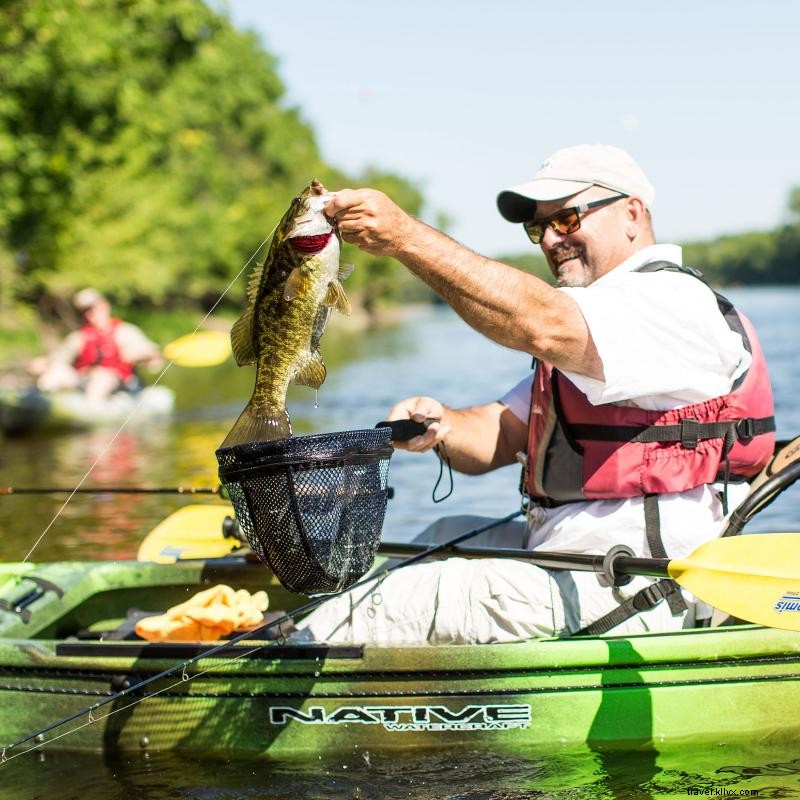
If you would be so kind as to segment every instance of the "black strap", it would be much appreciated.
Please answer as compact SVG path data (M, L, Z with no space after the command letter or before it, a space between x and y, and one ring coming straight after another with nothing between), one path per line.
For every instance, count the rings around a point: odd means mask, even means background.
M601 635L608 632L621 623L641 612L652 609L666 597L669 603L676 592L682 603L680 591L675 582L669 579L662 579L645 587L610 612L581 629L574 635Z
M667 555L663 543L660 526L660 516L657 494L646 494L644 498L645 530L649 548L652 557L666 559ZM674 591L666 595L672 616L676 616L686 611L687 607L679 588L672 579L667 581L674 585Z
M599 635L607 632L628 619L643 611L652 609L665 597L673 617L683 613L688 609L679 587L672 579L663 579L645 587L613 610L581 629L576 635ZM667 558L660 530L660 516L657 494L646 494L644 498L645 531L651 556L655 558Z
M580 423L571 425L571 432L574 438L580 440L647 443L658 442L681 442L685 449L695 449L700 441L719 438L728 439L749 439L759 435L774 432L776 428L774 416L762 418L745 418L733 421L702 423L693 418L682 419L679 424L669 425L654 425L645 427L601 425Z

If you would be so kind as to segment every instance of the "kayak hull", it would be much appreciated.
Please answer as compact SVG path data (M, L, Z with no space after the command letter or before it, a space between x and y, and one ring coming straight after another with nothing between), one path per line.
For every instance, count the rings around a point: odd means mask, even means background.
M101 401L89 401L82 392L72 391L45 393L32 390L21 392L6 391L0 394L0 432L10 436L18 436L37 431L58 431L81 430L117 425L129 419L133 421L169 418L173 413L175 401L174 391L166 387L153 385L135 392L118 392Z
M117 639L130 608L161 610L210 585L222 582L252 591L266 587L273 609L298 607L304 600L287 594L261 565L231 557L163 565L140 562L84 562L41 565L0 586L0 744L7 745L93 705L95 710L43 735L48 748L99 751L153 750L282 758L315 754L403 749L481 748L538 753L575 747L643 748L761 742L790 743L800 736L800 638L796 633L746 626L667 633L540 640L498 645L415 647L371 647L248 640L109 702L117 692L196 656L212 644L150 644L137 639ZM12 756L34 745L31 741L7 751Z

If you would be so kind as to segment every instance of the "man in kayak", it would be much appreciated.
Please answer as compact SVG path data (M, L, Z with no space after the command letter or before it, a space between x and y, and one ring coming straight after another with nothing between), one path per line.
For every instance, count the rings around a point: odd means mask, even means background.
M73 297L73 304L83 320L82 328L68 335L56 351L47 358L33 362L30 370L38 374L37 387L40 391L82 390L89 401L102 401L118 390L132 390L138 388L138 381L134 371L136 366L142 364L157 368L162 362L160 350L138 327L113 317L109 301L94 288L84 288Z
M382 193L370 190L340 190L326 208L346 240L371 253L395 257L438 292L468 324L500 344L533 355L536 370L492 403L457 410L429 397L410 397L393 406L389 419L435 420L423 434L400 446L419 453L436 447L456 469L474 475L518 461L524 464L523 487L529 501L526 521L469 543L600 554L621 543L640 556L679 558L720 533L726 516L747 494L747 480L765 466L774 448L772 395L763 355L751 324L682 263L678 245L656 244L650 215L655 193L646 175L626 152L607 145L582 145L557 151L543 163L533 180L500 192L496 202L504 219L520 225L532 243L539 245L557 282L555 287L521 271L479 255L405 213ZM448 559L393 572L380 586L334 599L308 617L304 625L315 638L366 641L452 643L507 641L540 635L668 630L695 623L698 608L670 581L641 578L617 588L592 573L547 571L521 561ZM473 519L444 520L418 539L439 542L480 524Z

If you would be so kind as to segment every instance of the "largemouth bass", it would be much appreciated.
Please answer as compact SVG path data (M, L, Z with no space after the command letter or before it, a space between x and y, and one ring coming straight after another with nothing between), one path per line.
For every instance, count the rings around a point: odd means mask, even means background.
M233 326L231 332L232 351L239 366L256 363L256 377L252 397L223 442L222 447L258 441L286 438L292 433L286 406L286 392L291 382L319 389L326 378L326 370L319 351L319 343L333 307L349 315L350 305L341 284L353 268L339 264L340 238L334 224L326 218L322 210L331 197L319 182L313 180L293 202L277 227L266 261L254 268L248 284L246 310Z

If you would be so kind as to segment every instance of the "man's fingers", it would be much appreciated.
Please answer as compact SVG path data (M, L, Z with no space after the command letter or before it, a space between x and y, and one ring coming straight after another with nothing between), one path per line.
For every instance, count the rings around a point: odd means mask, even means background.
M354 221L360 219L364 213L368 209L370 190L361 190L344 189L336 192L329 203L323 209L324 213L331 219L336 219L337 223Z
M441 423L437 421L430 424L426 433L415 437L408 441L406 449L413 452L424 452L431 449L441 442L450 431L450 426Z

